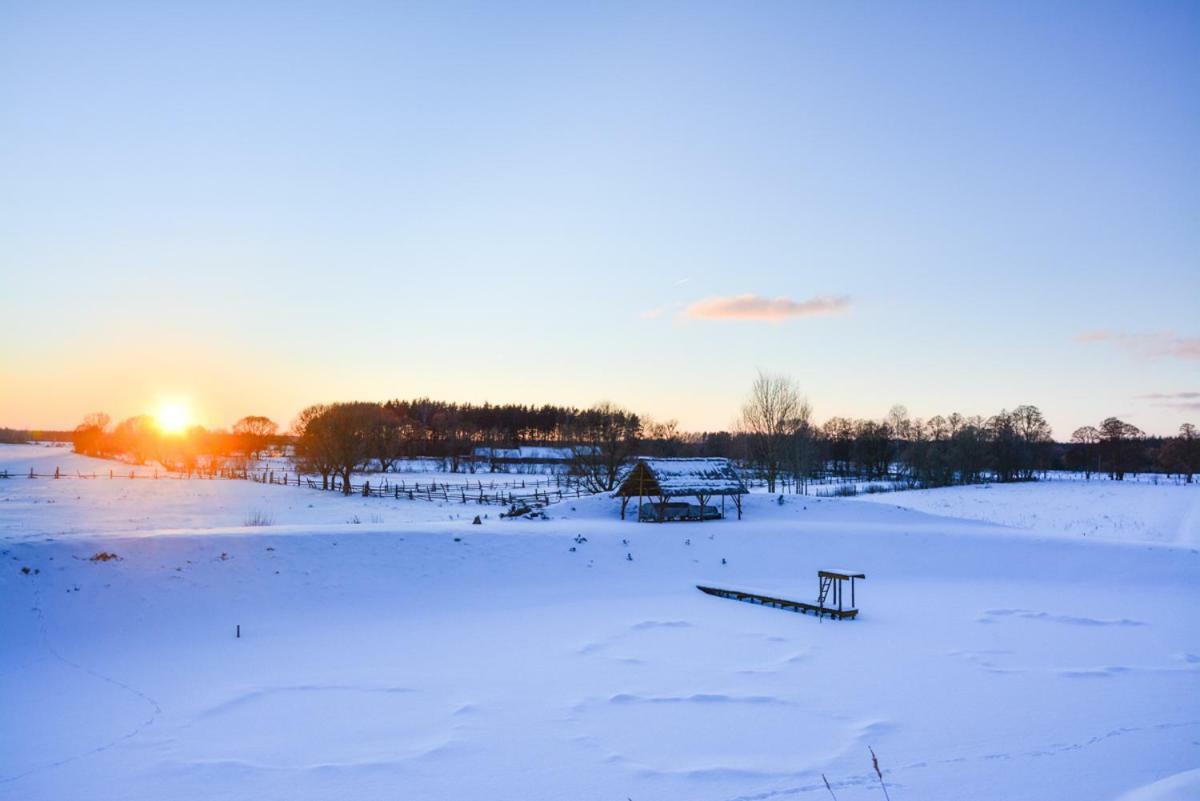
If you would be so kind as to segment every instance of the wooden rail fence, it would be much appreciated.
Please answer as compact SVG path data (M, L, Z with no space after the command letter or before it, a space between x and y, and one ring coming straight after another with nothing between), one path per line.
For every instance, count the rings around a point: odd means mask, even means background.
M344 483L342 477L332 476L325 485L308 475L267 470L259 472L231 469L192 473L155 471L149 472L109 470L107 475L98 472L64 471L57 467L52 474L38 473L32 467L27 473L0 469L0 480L17 479L140 480L243 480L272 485L304 487L352 496L481 504L486 505L542 505L592 494L584 489L580 482L569 477L560 479L552 489L549 480L530 482L531 486L522 481L484 483L481 479L471 483L389 481L385 478L373 484L368 479L360 483L349 482L349 493L344 492Z

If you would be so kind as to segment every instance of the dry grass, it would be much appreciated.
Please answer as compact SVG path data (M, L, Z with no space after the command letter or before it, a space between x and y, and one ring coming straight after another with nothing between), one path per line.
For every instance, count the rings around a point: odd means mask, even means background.
M243 525L247 527L264 527L273 525L273 519L267 514L259 510L255 510L248 515L243 522Z
M826 776L822 772L821 777L829 793L834 800L837 801L837 798Z
M872 759L872 765L877 776L887 801L890 801L890 797L885 783L883 779L881 770L876 756L872 748L869 745L869 749Z

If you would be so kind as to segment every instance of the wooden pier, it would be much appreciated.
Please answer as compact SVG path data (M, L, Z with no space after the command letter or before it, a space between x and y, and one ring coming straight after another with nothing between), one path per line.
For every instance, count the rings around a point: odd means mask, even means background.
M750 592L697 585L698 590L710 595L807 614L811 612L819 617L828 616L832 619L854 619L859 612L854 606L854 579L865 579L865 574L840 570L818 570L819 592L816 604L779 598ZM847 580L851 582L851 607L845 608L843 602L842 583ZM824 605L827 599L837 607Z

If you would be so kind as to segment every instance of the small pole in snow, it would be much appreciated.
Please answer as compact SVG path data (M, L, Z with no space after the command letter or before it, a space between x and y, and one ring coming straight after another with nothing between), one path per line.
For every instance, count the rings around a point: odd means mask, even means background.
M236 624L236 638L240 638L240 624Z

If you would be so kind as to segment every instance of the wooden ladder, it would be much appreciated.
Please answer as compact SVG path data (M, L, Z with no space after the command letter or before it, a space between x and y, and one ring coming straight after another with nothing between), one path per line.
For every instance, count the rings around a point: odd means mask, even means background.
M832 586L834 579L827 577L819 577L819 595L817 601L817 606L823 608L830 589Z

